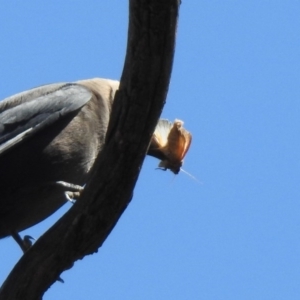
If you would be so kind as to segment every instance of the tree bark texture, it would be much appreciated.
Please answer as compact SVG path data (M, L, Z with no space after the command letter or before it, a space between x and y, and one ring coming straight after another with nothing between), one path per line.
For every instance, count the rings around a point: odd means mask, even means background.
M131 200L134 188L154 129L162 110L167 93L171 72L174 53L178 12L180 4L178 0L130 0L128 41L126 57L119 90L116 95L105 145L94 166L92 179L87 184L81 197L66 214L43 235L23 256L13 269L0 289L0 300L35 299L41 299L46 290L54 283L62 272L72 267L75 261L98 251Z

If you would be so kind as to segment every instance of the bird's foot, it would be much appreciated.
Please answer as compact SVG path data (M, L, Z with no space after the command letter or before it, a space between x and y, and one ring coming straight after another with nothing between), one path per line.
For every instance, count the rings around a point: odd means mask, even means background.
M12 234L11 234L14 239L18 244L24 253L30 248L35 240L34 238L28 235L25 235L23 239L20 236L17 232L12 232Z
M64 193L67 200L74 204L79 198L84 188L84 185L82 188L82 186L69 183L63 181L59 181L55 183L61 186L66 189L68 190L64 192Z
M21 248L23 252L24 253L30 249L33 244L33 243L36 239L28 235L25 235L23 239L20 237L19 233L15 232L12 232L11 234L14 239L18 244ZM60 277L59 276L56 280L62 283L64 283L64 280Z

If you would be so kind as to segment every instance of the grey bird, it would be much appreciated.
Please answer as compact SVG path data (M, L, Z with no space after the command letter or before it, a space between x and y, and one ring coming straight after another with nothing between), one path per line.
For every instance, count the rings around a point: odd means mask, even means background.
M66 198L73 199L79 195L83 185L88 181L91 168L104 143L114 97L120 82L107 79L96 78L72 83L61 83L42 86L9 97L0 102L0 238L6 237L30 227L45 219L66 203ZM148 154L164 160L164 154L150 145Z

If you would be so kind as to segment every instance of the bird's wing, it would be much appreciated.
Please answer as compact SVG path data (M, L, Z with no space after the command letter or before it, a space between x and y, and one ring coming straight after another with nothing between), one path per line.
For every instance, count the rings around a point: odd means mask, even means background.
M46 85L7 98L0 102L0 155L7 151L20 142L72 112L76 111L86 104L92 97L92 93L86 88L75 83L62 83L58 84Z

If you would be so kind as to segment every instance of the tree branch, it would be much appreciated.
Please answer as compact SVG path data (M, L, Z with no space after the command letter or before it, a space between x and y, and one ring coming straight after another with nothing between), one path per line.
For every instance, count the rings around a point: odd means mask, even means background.
M120 89L115 99L105 147L96 161L91 181L87 185L82 196L76 203L53 227L49 229L21 259L14 268L2 286L0 292L0 299L23 299L40 299L44 293L56 280L61 272L71 267L75 261L82 258L86 255L96 252L105 240L130 202L135 184L153 132L165 102L172 67L179 2L178 0L131 0L127 51L125 63L120 85Z

